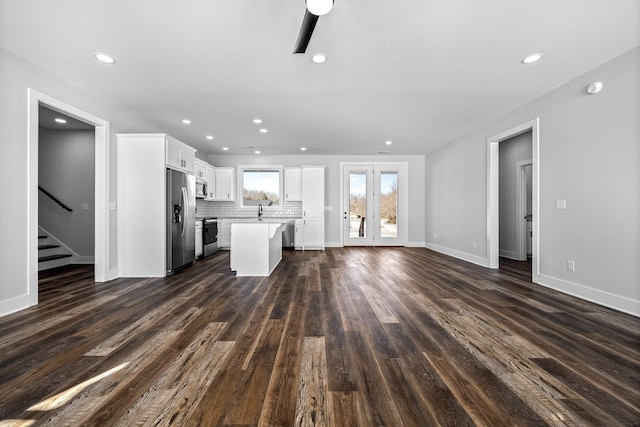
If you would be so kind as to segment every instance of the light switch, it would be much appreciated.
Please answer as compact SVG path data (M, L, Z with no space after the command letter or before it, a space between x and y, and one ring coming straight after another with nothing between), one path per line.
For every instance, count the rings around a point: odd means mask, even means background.
M565 200L560 199L556 200L556 209L562 210L566 210L566 200Z
M82 210L85 211L89 211L89 204L82 204Z

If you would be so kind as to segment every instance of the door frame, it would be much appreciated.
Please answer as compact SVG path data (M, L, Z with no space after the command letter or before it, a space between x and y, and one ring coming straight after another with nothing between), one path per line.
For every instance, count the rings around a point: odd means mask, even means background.
M28 240L27 251L28 302L30 306L38 304L38 187L39 143L39 115L38 108L41 103L48 108L85 122L95 127L95 223L94 227L95 237L95 282L102 282L116 278L116 273L109 271L110 261L110 179L111 135L109 122L51 96L40 92L32 88L28 88L28 109L27 120L28 132L27 136L28 144L27 154L28 160L27 207L28 227L27 236Z
M516 162L516 228L516 258L521 261L526 261L527 257L526 220L527 189L526 170L526 166L532 165L532 159Z
M539 174L540 170L539 153L539 116L534 119L526 122L493 136L487 138L487 250L487 268L499 268L499 143L505 140L529 131L532 133L532 211L533 219L532 226L533 230L532 243L532 281L537 283L539 274L539 225L540 221L539 214Z
M340 219L341 223L340 244L344 248L344 222L343 213L345 210L344 199L345 201L345 189L344 176L345 167L371 166L375 168L397 168L399 173L398 176L398 188L404 185L405 191L398 191L398 221L401 228L402 226L402 235L399 227L399 236L403 236L398 244L394 243L391 246L406 246L409 240L408 207L409 205L408 200L410 192L409 171L408 162L385 162L374 161L370 162L340 162ZM379 244L374 240L373 246L386 246L385 244Z

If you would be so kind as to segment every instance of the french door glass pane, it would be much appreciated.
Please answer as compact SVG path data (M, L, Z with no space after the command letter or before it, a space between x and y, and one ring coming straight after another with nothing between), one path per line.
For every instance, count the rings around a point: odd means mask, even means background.
M349 185L350 191L349 211L350 237L353 238L363 238L367 237L365 224L367 204L367 173L363 171L364 172L351 172L350 175Z
M397 196L398 172L381 172L380 187L380 236L383 238L394 238L398 237L397 224Z

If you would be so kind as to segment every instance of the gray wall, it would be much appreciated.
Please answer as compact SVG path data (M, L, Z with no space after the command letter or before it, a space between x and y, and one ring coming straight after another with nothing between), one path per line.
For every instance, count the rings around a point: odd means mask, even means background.
M420 155L406 156L338 156L316 155L308 155L276 156L237 156L233 155L211 156L205 160L215 166L221 166L254 165L258 164L269 165L297 166L304 165L321 165L326 166L325 179L325 206L329 206L332 210L325 213L325 241L327 246L335 246L341 242L342 224L342 216L340 212L340 200L341 190L340 185L341 173L340 162L408 162L409 193L408 222L408 245L415 246L424 246L424 223L425 191L424 187L425 177L424 173L425 157Z
M640 166L640 47L629 52L556 89L428 155L426 160L427 198L426 233L428 246L480 262L487 260L487 146L486 139L538 117L540 121L539 186L539 240L540 283L606 305L640 315ZM586 86L595 81L603 81L603 91L595 96L586 94ZM567 210L555 210L556 199L567 199ZM567 260L575 260L576 272L567 271ZM472 239L478 242L476 249L471 244Z
M517 165L518 162L532 159L532 133L529 131L501 142L499 147L499 243L500 255L512 258L516 258L517 246L517 227L519 223L516 213L517 207L517 183L516 173L519 172Z
M37 195L37 181L29 182L28 132L28 87L88 112L111 123L111 160L107 193L112 201L116 201L115 144L115 132L160 131L150 123L141 121L139 117L119 105L113 105L79 90L75 86L20 58L0 47L0 124L0 146L2 150L2 166L0 170L0 198L16 209L3 209L0 224L0 305L0 315L27 307L29 301L28 264L28 218L26 214L28 189ZM116 210L105 213L110 226L108 239L110 256L108 269L113 270L117 268L117 237ZM32 266L33 270L37 272L37 266Z
M95 132L91 130L55 130L39 127L39 184L72 209L72 212L67 212L40 191L39 195L38 224L80 256L94 256L95 236L94 230L95 218ZM89 205L89 210L82 210L83 204Z

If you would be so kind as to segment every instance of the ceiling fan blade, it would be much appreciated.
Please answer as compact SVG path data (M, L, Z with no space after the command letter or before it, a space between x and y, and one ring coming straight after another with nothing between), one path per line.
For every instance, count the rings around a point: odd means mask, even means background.
M307 10L305 10L305 14L294 49L294 54L305 53L311 37L313 33L315 27L319 17L311 13Z

